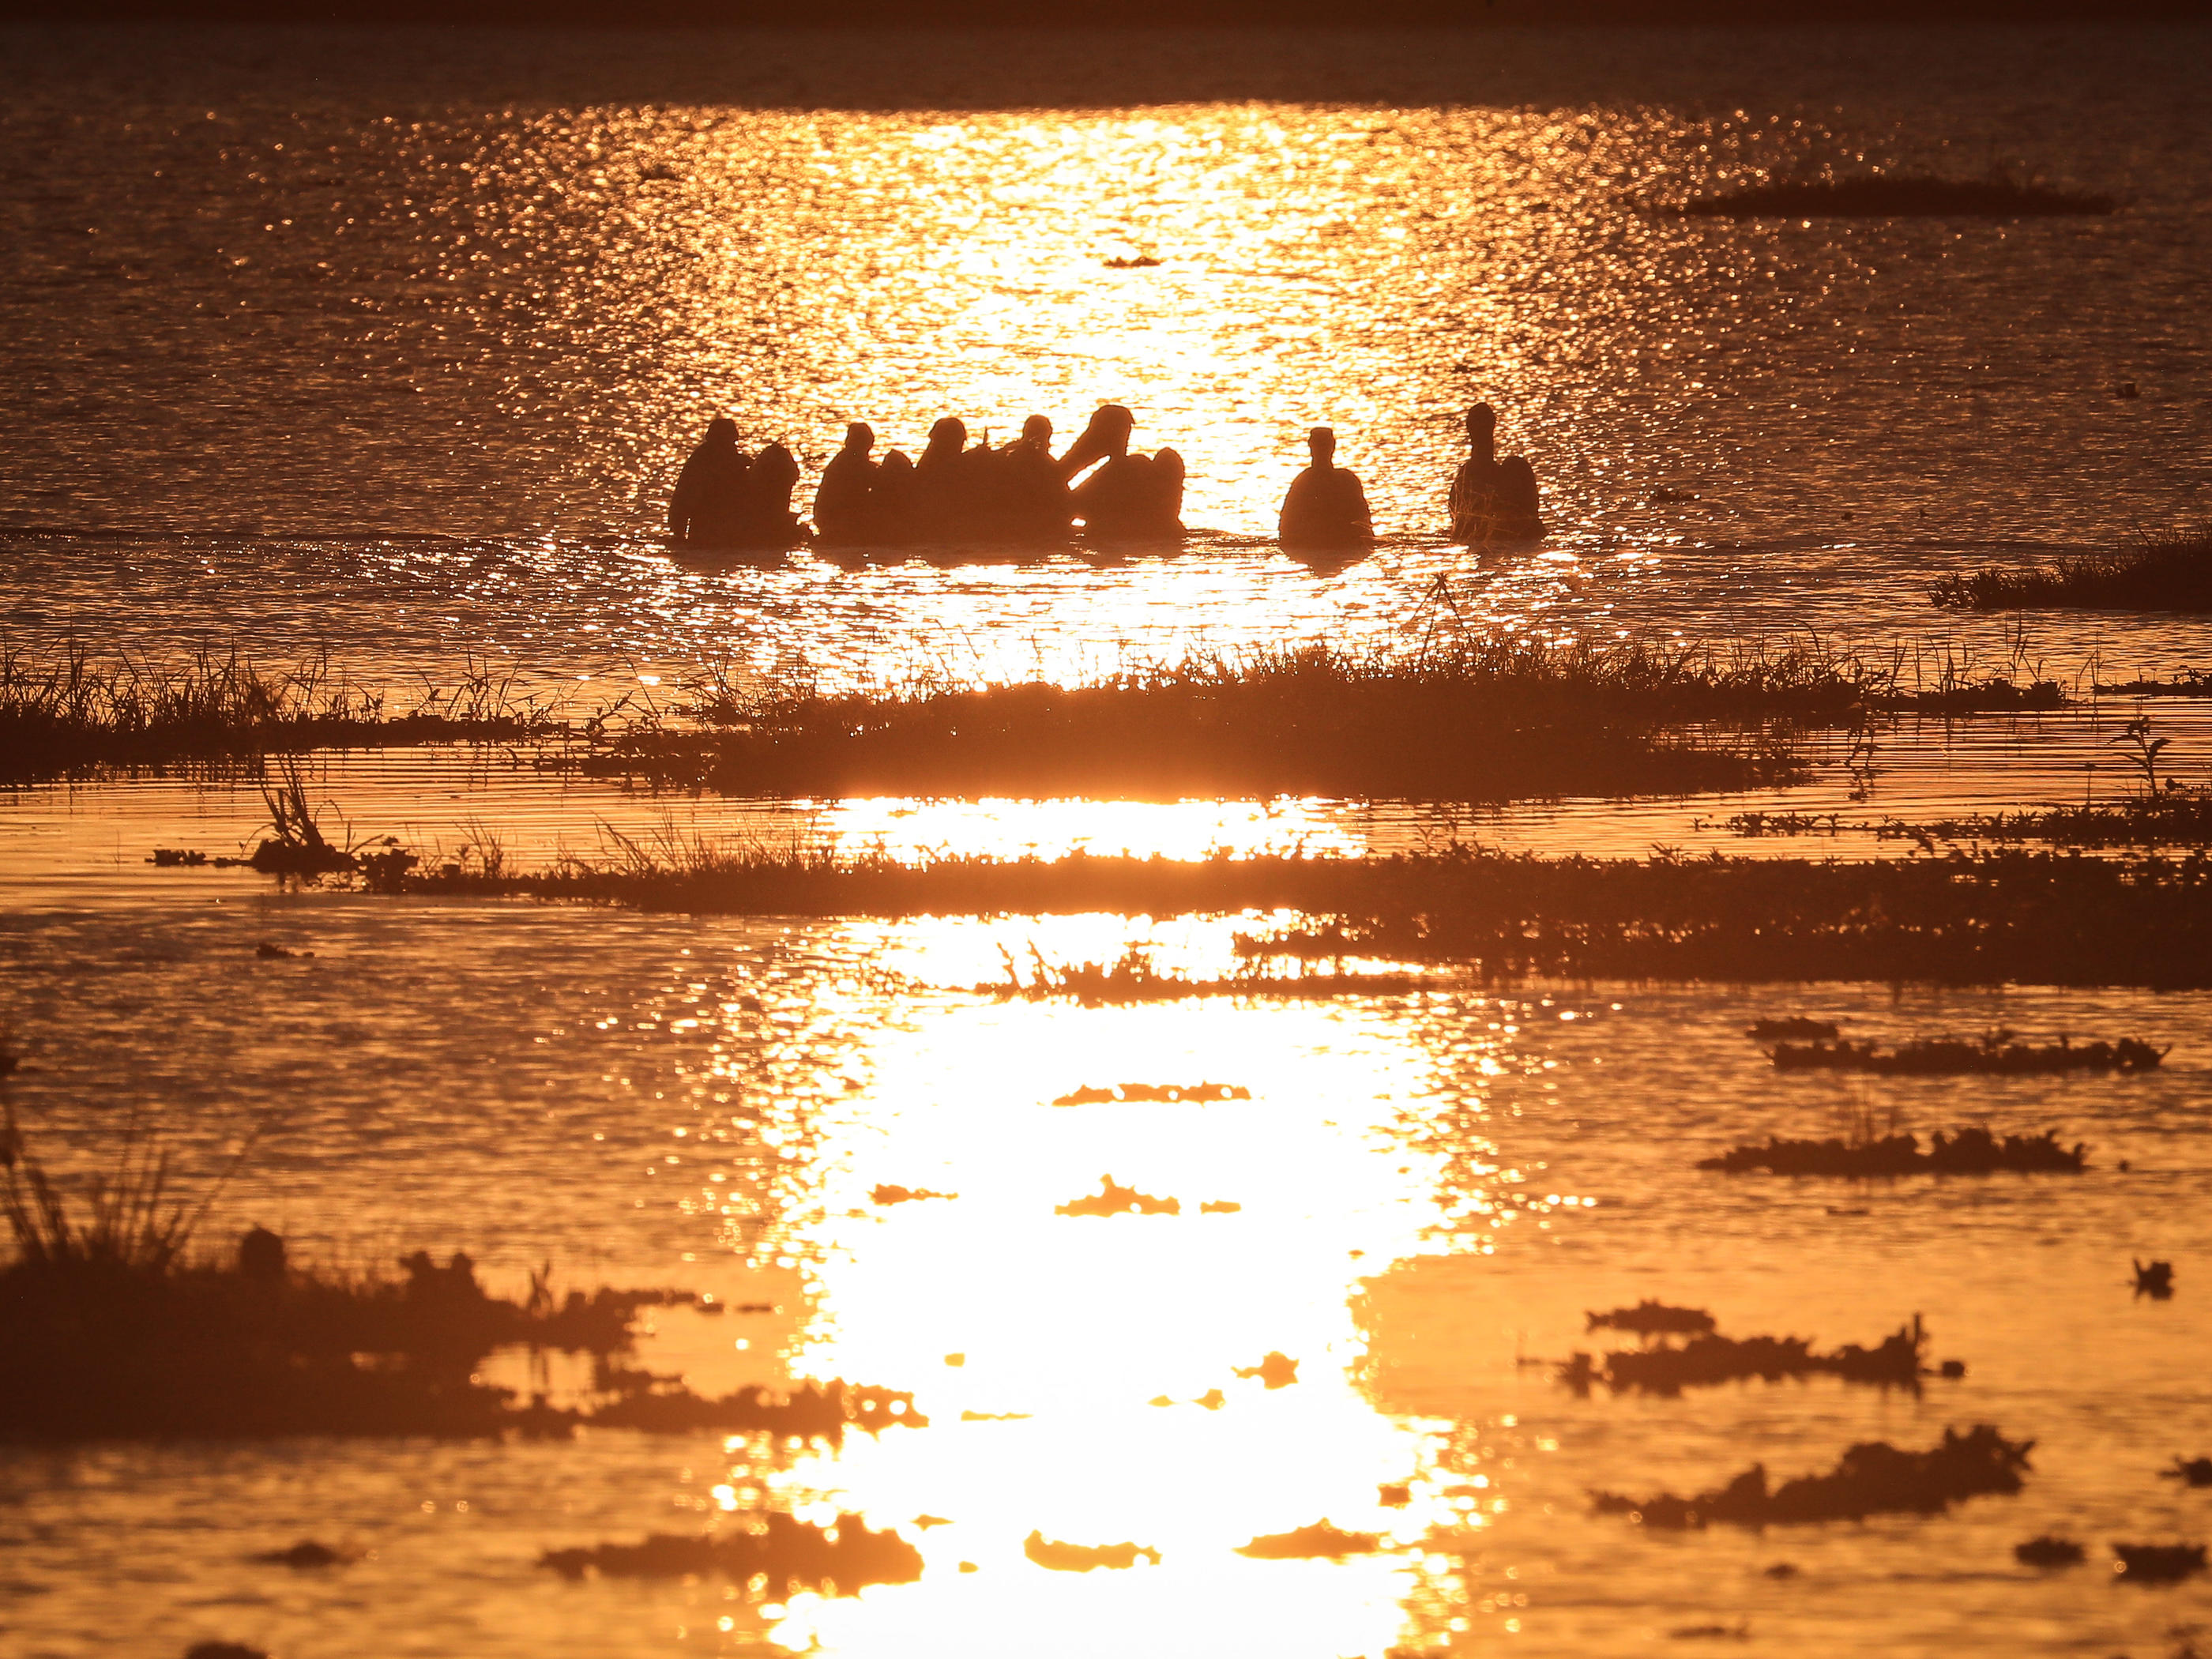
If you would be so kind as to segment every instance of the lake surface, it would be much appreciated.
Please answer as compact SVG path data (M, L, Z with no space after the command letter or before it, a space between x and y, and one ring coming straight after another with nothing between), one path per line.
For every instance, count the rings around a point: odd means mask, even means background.
M2212 1000L2136 992L1435 984L1403 997L1092 1009L998 1000L1002 951L1221 970L1247 918L1024 917L915 923L702 919L279 890L249 872L148 867L157 844L233 851L261 815L250 786L167 776L0 794L0 1008L29 1057L12 1096L53 1157L97 1168L136 1116L201 1171L252 1123L271 1124L207 1224L211 1239L258 1220L340 1265L465 1248L505 1291L550 1260L563 1283L678 1285L771 1313L656 1311L643 1359L708 1391L830 1376L914 1391L931 1425L813 1448L601 1431L560 1446L294 1443L0 1451L0 1645L25 1655L167 1654L221 1636L279 1654L1221 1655L1787 1653L2172 1655L2212 1616L2206 1582L2154 1591L2112 1582L2107 1545L2212 1534L2212 1499L2156 1472L2212 1449L2201 1264L2212 1258ZM2212 32L1115 37L8 34L0 58L1 641L167 660L202 649L332 668L400 700L486 665L545 696L670 698L708 672L844 684L1105 672L1128 660L1316 639L1392 645L1443 625L1771 643L1817 631L1935 678L1946 662L2091 682L2206 662L2205 624L2160 613L1960 620L1927 604L1931 579L2203 518L2212 383L2203 321L2212 267ZM2117 701L2067 716L1899 726L1868 788L1830 748L1813 783L1750 798L1528 804L1474 816L1414 802L730 802L659 798L450 751L318 760L315 789L362 831L450 847L489 828L531 860L655 830L949 850L1394 850L1460 835L1548 851L1874 854L1871 835L1745 842L1714 826L1743 810L1902 814L2118 791ZM713 412L819 465L854 417L912 451L940 413L1006 436L1040 410L1070 434L1106 400L1190 459L1183 554L676 564L655 539L672 474ZM1827 1468L1856 1440L1919 1446L1978 1421L2038 1442L2026 1491L1926 1519L1662 1536L1589 1511L1589 1491L1702 1491L1759 1462L1778 1477ZM1918 1313L1967 1374L1911 1395L1832 1380L1580 1400L1553 1380L1595 1310L1651 1296L1713 1310L1723 1331L1871 1343ZM533 1565L543 1549L848 1509L922 1549L920 1583L771 1603L718 1583L567 1584ZM1652 209L1770 170L1868 163L2038 175L2124 198L2112 217L2008 222L1683 221ZM1699 1174L1698 1157L1767 1133L1832 1133L1850 1117L2061 1132L2091 1146L2085 1176L1850 1185ZM2117 1079L1862 1079L1778 1075L1743 1027L1801 1011L1860 1036L2143 1036L2172 1050L2158 1072ZM1553 534L1481 556L1438 534L1464 407L1485 398L1540 474ZM1273 512L1312 423L1333 423L1387 533L1369 559L1316 568L1271 545ZM1246 1559L1239 1546L1325 1518L1386 1547L1340 1563ZM1158 1565L1061 1574L1024 1557L1028 1535L1156 1547ZM1249 1100L1054 1106L1081 1085L1208 1081ZM1054 1214L1109 1173L1183 1212L1101 1219ZM310 1535L369 1553L343 1570L295 1575L243 1559ZM2203 708L2158 702L2179 776L2212 766ZM2037 1575L2010 1546L2048 1530L2089 1546L2082 1568ZM2130 1297L2131 1255L2178 1264L2172 1302ZM1298 1362L1289 1387L1237 1376L1273 1351ZM878 1182L959 1194L882 1207Z

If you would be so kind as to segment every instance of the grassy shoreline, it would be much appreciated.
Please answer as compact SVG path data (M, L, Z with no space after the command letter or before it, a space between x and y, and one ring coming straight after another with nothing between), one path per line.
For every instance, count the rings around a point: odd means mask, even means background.
M1931 602L1938 607L1981 612L2038 608L2212 611L2212 525L2200 524L2163 536L2147 536L2119 547L2059 558L2047 566L1992 567L1941 579L1928 589ZM2185 682L2174 689L2180 695L2191 694Z
M385 692L355 686L319 658L279 671L265 671L240 655L203 653L173 667L98 658L73 642L45 657L0 644L0 783L27 783L81 776L97 769L222 762L316 750L409 747L459 743L534 743L567 735L572 729L555 708L520 691L513 678L472 663L451 687L425 686L412 705L401 709Z

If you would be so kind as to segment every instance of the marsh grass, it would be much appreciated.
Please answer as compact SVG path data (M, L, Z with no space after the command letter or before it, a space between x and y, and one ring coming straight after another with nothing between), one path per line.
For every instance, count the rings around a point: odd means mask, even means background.
M1768 184L1692 198L1672 210L1682 216L1930 217L2004 218L2110 215L2119 204L2111 195L2065 190L1996 173L1979 179L1948 178L1920 171L1874 172L1821 178L1778 179Z
M1249 968L1224 978L1194 979L1158 969L1149 953L1133 945L1114 963L1052 963L1032 946L1030 975L1026 979L1012 954L1001 947L1005 979L975 987L975 992L1005 1000L1038 1001L1066 999L1091 1007L1219 997L1283 1000L1322 999L1339 996L1401 994L1422 988L1422 978L1408 974L1369 974L1302 969L1291 974L1272 974Z
M1236 948L1258 974L1270 963L1445 963L1492 981L1540 975L1756 983L1832 979L1895 982L2106 984L2182 988L2212 986L2212 854L2108 858L2003 848L1858 862L1657 855L1644 860L1549 858L1457 845L1431 852L1357 859L1291 854L1191 860L1075 854L1054 860L947 856L906 864L884 854L672 837L664 850L635 842L625 859L564 858L545 869L490 876L453 862L406 876L398 891L617 903L653 912L804 916L1037 915L1108 912L1156 917L1291 910L1304 921L1237 935ZM1143 976L1097 965L1099 989L1141 989ZM1031 995L1036 979L1018 977L983 993ZM1295 993L1297 976L1277 972L1264 994ZM1224 995L1254 985L1242 973L1220 982Z
M477 1382L472 1367L496 1346L521 1345L607 1352L627 1345L633 1311L653 1294L574 1291L556 1304L543 1275L526 1304L486 1295L465 1256L441 1267L421 1252L403 1262L404 1278L304 1269L287 1262L281 1240L256 1230L228 1261L194 1250L198 1228L251 1150L252 1134L205 1181L197 1205L179 1195L171 1152L137 1120L125 1132L111 1166L69 1182L50 1170L11 1109L0 1121L0 1199L14 1249L0 1268L0 1303L9 1340L0 1345L0 1440L70 1442L85 1439L313 1434L473 1437L568 1429L573 1414L513 1407L510 1392Z
M1154 799L1255 792L1495 800L1558 793L1638 794L1733 787L1802 774L1788 732L1799 726L1842 724L1893 687L1864 661L1814 645L1720 651L1650 642L1553 644L1524 638L1433 637L1413 647L1292 644L1130 666L1095 684L961 684L941 675L855 692L824 693L805 681L748 687L720 678L690 708L708 730L632 729L578 763L585 770L740 793L1073 793Z
M2102 803L2054 804L2007 811L1916 822L1885 818L1870 826L1878 840L1909 840L1926 847L1939 842L2049 842L2056 845L2117 847L2212 847L2212 789L2181 785L2169 777L2160 788Z
M2145 534L2118 548L2061 557L2048 565L2013 568L1990 567L1942 579L1928 589L1932 602L1941 607L1979 611L2046 608L2212 611L2212 523L2195 525L2166 536ZM2179 695L2200 695L2183 684Z
M1771 1487L1764 1465L1755 1465L1720 1488L1686 1499L1666 1492L1640 1499L1603 1492L1593 1493L1594 1507L1601 1514L1623 1514L1647 1528L1695 1530L1713 1522L1754 1527L1862 1520L1871 1515L1895 1513L1935 1515L1974 1495L2018 1493L2034 1441L2008 1442L1992 1426L1978 1424L1963 1436L1947 1427L1939 1443L1925 1451L1901 1450L1885 1442L1861 1443L1848 1449L1831 1472L1796 1478Z
M559 708L520 690L511 673L471 661L452 685L426 684L402 708L386 692L354 685L324 653L279 670L264 669L239 653L203 651L170 665L131 657L100 657L73 640L46 650L0 641L0 781L21 781L79 775L100 767L150 767L309 750L535 740L560 735L568 729Z
M1598 1364L1585 1352L1561 1368L1561 1381L1580 1392L1601 1382L1613 1391L1674 1396L1686 1389L1756 1379L1771 1382L1820 1375L1880 1386L1917 1389L1925 1371L1925 1328L1918 1317L1871 1347L1849 1343L1827 1352L1815 1351L1808 1339L1762 1335L1735 1340L1709 1330L1688 1336L1685 1342L1613 1352Z

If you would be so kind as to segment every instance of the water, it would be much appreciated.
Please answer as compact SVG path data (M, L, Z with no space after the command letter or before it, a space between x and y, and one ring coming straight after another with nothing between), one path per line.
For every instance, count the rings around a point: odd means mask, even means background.
M350 1265L465 1247L501 1289L547 1260L568 1282L679 1285L772 1314L658 1313L643 1355L705 1390L833 1375L914 1390L932 1425L810 1450L599 1431L565 1446L228 1445L0 1451L1 1633L23 1654L162 1653L220 1635L285 1655L777 1652L851 1655L1629 1653L1741 1624L1740 1652L2166 1654L2207 1595L2111 1583L2106 1545L2206 1536L2205 1501L2155 1471L2212 1447L2201 1390L2212 1005L2194 994L1465 985L1316 1006L1031 1006L978 994L1007 950L1219 970L1245 918L861 922L706 920L279 891L246 872L150 869L155 844L232 851L260 810L235 781L167 778L11 792L0 803L0 1006L30 1054L13 1094L58 1160L88 1168L142 1113L196 1170L274 1117L210 1228L266 1221L313 1257ZM1830 638L2095 679L2203 661L2203 624L2161 614L1962 623L1926 605L1933 576L2201 514L2212 396L2201 331L2212 159L2205 33L1785 35L1078 38L11 35L0 61L10 452L0 489L0 632L161 659L205 646L289 662L317 652L398 696L487 660L580 699L668 695L708 666L866 679L1097 671L1194 645L1406 638L1440 614L1559 634ZM1905 725L1885 735L1871 793L1833 763L1798 789L1685 801L1535 803L1480 815L1344 801L756 803L659 799L453 752L318 761L315 788L362 830L451 847L489 826L526 859L659 826L896 850L1391 850L1455 834L1548 850L1871 854L1871 820L2122 787L2109 744L2130 702L2063 718ZM1006 431L1040 409L1067 431L1109 398L1192 460L1184 556L677 566L653 540L672 470L710 411L820 461L854 416L909 448L942 411ZM1978 1420L2039 1441L2027 1490L1921 1521L1663 1537L1588 1512L1589 1489L1696 1491L1748 1466L1808 1473L1866 1437L1917 1445ZM1917 1311L1968 1374L1912 1396L1820 1382L1578 1401L1538 1365L1587 1344L1581 1314L1649 1295L1714 1309L1724 1330L1870 1342ZM562 1584L536 1555L768 1509L899 1526L927 1560L919 1584L766 1605L718 1584ZM2008 223L1677 222L1635 209L1774 165L1870 160L1978 173L1993 161L2129 198L2111 219ZM1706 1151L1858 1113L2066 1133L2093 1148L2082 1177L1838 1186L1699 1175ZM1741 1028L1778 1010L1842 1018L1856 1036L2138 1034L2174 1048L2155 1074L2058 1081L1778 1078ZM1540 471L1555 531L1542 546L1479 558L1436 535L1460 410L1484 396ZM1370 559L1315 568L1267 544L1305 425L1333 422L1389 533ZM1325 1517L1390 1545L1345 1564L1250 1561L1237 1546ZM1249 1103L1051 1106L1083 1084L1209 1080L1249 1087ZM1027 1534L1158 1547L1158 1566L1058 1575L1023 1559ZM1836 811L1860 829L1812 842L1741 842L1711 826L1731 811ZM1184 1204L1179 1217L1057 1217L1104 1173ZM294 1576L243 1559L310 1534L368 1553L339 1571ZM2046 1578L2014 1566L2010 1545L2046 1529L2081 1538L2091 1563ZM2201 710L2157 705L2183 777L2210 761ZM2130 1299L2130 1255L2179 1263L2172 1303ZM1274 1350L1299 1361L1290 1388L1235 1376ZM884 1181L960 1196L878 1207Z

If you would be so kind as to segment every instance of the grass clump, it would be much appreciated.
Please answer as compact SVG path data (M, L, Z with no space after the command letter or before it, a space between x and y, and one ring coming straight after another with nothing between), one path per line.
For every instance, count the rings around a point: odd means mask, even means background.
M1801 1140L1771 1138L1763 1145L1745 1145L1698 1161L1698 1169L1734 1174L1764 1172L1778 1175L1864 1177L1920 1174L1983 1175L1999 1172L2079 1174L2085 1169L2086 1148L2078 1144L2069 1149L2060 1143L2054 1130L2038 1135L1995 1135L1984 1127L1970 1126L1948 1133L1936 1131L1924 1152L1911 1133Z
M1941 607L1980 611L2041 608L2212 611L2212 524L2200 524L2166 536L2144 536L2124 546L2062 557L2047 566L2008 568L1993 567L1943 578L1928 589L1932 602Z
M1561 1370L1562 1380L1582 1393L1600 1381L1616 1393L1632 1391L1672 1396L1687 1387L1711 1386L1755 1378L1769 1382L1822 1374L1888 1387L1917 1388L1924 1371L1925 1333L1918 1318L1870 1348L1850 1343L1826 1353L1814 1352L1808 1339L1755 1336L1738 1340L1706 1331L1682 1343L1614 1352L1600 1364L1588 1353L1577 1353Z
M1668 1305L1656 1299L1644 1298L1631 1308L1618 1309L1601 1313L1586 1310L1586 1332L1613 1328L1647 1338L1660 1334L1698 1335L1712 1333L1717 1327L1714 1316L1707 1310Z
M1890 1075L2051 1075L2074 1072L2140 1071L2157 1068L2168 1051L2132 1037L2096 1041L2077 1047L2063 1036L2057 1044L2037 1046L2009 1042L2012 1033L1998 1030L1972 1042L1944 1038L1920 1039L1890 1052L1880 1051L1872 1042L1855 1045L1847 1040L1803 1044L1778 1043L1769 1054L1777 1069L1850 1071Z
M586 770L741 793L858 794L904 793L1112 795L1149 799L1279 793L1494 801L1559 794L1633 795L1753 787L1752 781L1799 776L1803 768L1768 724L1847 724L1889 684L1877 670L1818 647L1726 653L1646 643L1554 645L1526 638L1454 639L1407 649L1304 644L1130 667L1097 684L1069 687L1042 682L967 686L933 679L874 691L828 694L811 689L717 687L696 709L711 730L632 730L578 763ZM1665 728L1692 724L1744 731L1742 741L1686 738Z
M1401 994L1419 988L1420 979L1407 974L1368 974L1313 970L1285 975L1245 970L1226 978L1193 979L1158 969L1148 953L1133 946L1115 963L1052 963L1032 950L1034 975L1024 981L1010 953L1004 952L1006 979L973 988L1004 1000L1040 1001L1066 998L1090 1007L1226 996L1297 1000L1340 996Z
M828 1528L771 1511L758 1526L700 1535L651 1534L637 1544L545 1551L538 1564L574 1581L590 1574L613 1578L720 1577L744 1587L756 1598L781 1601L799 1589L850 1596L872 1585L915 1583L922 1576L922 1557L895 1528L870 1529L859 1514L842 1514Z
M2169 777L2162 787L2108 802L2057 805L1915 823L1886 819L1872 826L1878 840L1911 840L1923 846L1942 842L2044 842L2082 847L2212 846L2212 790L2181 785Z
M73 641L46 653L0 642L0 781L20 782L81 775L102 767L148 767L331 748L362 748L536 740L568 731L556 709L520 690L512 674L472 662L452 687L428 686L404 709L385 693L353 685L323 657L271 672L238 654L203 652L168 667L132 659L101 659Z
M626 1344L640 1293L574 1291L557 1304L542 1277L526 1304L486 1295L464 1255L441 1266L420 1251L401 1263L404 1278L340 1277L295 1267L276 1234L252 1230L229 1261L193 1260L189 1246L219 1181L197 1209L173 1197L170 1159L146 1134L128 1133L113 1166L72 1195L42 1164L10 1112L0 1133L0 1199L15 1249L0 1272L0 1311L9 1338L0 1347L0 1439L35 1441L186 1437L252 1437L310 1434L466 1437L567 1431L567 1414L512 1405L512 1392L474 1382L473 1369L494 1348L514 1344L605 1353Z
M1947 1427L1938 1445L1923 1451L1901 1450L1883 1441L1851 1445L1827 1474L1802 1476L1771 1487L1765 1465L1756 1465L1720 1488L1687 1498L1664 1492L1641 1499L1604 1492L1592 1494L1596 1512L1625 1514L1641 1525L1664 1529L1698 1529L1714 1522L1753 1527L1863 1519L1875 1513L1938 1514L1966 1498L1984 1494L2011 1495L2021 1491L2033 1441L2010 1442L1990 1425L1978 1425L1963 1436Z
M950 857L906 864L878 854L848 858L828 849L673 843L601 864L570 859L542 872L491 872L453 864L404 877L405 892L538 896L703 915L921 916L1121 913L1160 917L1257 910L1299 911L1310 920L1237 940L1248 962L1340 962L1351 957L1460 966L1492 981L1531 975L1745 983L1831 980L2198 988L2212 984L2212 854L2112 859L2004 848L1859 863L1658 855L1645 860L1557 859L1456 846L1437 852L1360 859L1295 854L1187 860L1073 854L1057 860ZM1288 994L1413 988L1323 976L1238 976L1207 984L1203 994ZM1184 994L1177 987L1099 966L1098 988ZM1091 981L1047 980L1043 990L1016 975L985 994L1074 994Z
M1694 198L1674 210L1684 216L1765 217L2011 217L2110 215L2118 204L2111 195L2069 191L1997 174L1978 179L1947 178L1922 172L1870 172L1823 178L1778 179L1768 184Z

